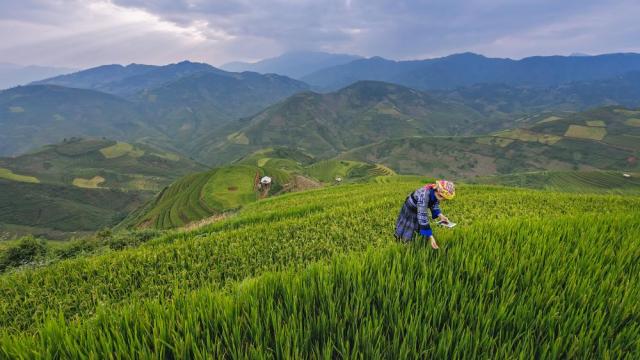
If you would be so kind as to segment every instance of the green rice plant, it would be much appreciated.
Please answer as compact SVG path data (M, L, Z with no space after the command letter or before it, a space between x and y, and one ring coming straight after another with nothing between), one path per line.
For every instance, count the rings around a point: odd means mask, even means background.
M236 217L189 232L175 232L150 241L138 247L94 256L63 261L43 267L14 272L0 277L0 328L7 333L36 332L50 313L61 314L66 321L90 319L101 306L117 308L136 301L161 298L172 299L179 293L209 287L228 290L240 281L270 271L301 269L313 262L326 260L338 255L362 251L371 246L383 246L393 242L393 225L399 209L407 194L422 183L409 181L384 184L350 185L285 195L249 205ZM445 243L458 241L453 235L465 236L460 230L472 230L487 222L508 219L514 222L540 217L543 209L552 209L554 216L550 221L565 217L607 214L632 214L640 211L640 200L636 197L553 193L491 186L462 186L456 199L443 205L445 213L460 225L452 231L436 230L436 235ZM520 236L516 225L510 227L514 234Z
M178 290L173 298L138 299L118 308L102 307L88 320L70 322L63 317L52 317L42 324L35 335L20 334L0 336L0 354L8 358L305 358L633 358L640 356L640 304L639 224L633 214L617 214L615 221L596 215L574 214L562 218L501 218L442 234L447 246L446 251L434 252L420 242L408 246L390 243L366 249L364 253L337 256L328 261L314 264L301 272L289 269L236 283L228 293L208 284L195 291Z

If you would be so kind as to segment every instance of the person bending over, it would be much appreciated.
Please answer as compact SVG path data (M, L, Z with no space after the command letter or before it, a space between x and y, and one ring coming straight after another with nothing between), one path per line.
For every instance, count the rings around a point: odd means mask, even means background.
M429 209L433 219L438 219L444 222L449 222L448 218L443 214L440 208L440 201L453 199L455 192L455 188L454 183L446 180L439 180L432 184L428 184L412 192L405 201L402 207L396 223L395 238L404 242L410 242L416 233L425 238L428 238L433 249L438 249L439 247L433 235L433 232L430 226L427 211Z

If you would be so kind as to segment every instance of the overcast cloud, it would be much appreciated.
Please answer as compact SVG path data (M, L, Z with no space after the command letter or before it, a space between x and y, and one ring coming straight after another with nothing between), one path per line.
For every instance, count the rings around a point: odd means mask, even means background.
M110 63L132 63L164 64L186 59L206 62L216 65L235 60L256 60L293 50L312 50L349 53L367 56L377 55L393 59L410 59L436 57L458 52L471 51L491 56L518 58L534 55L568 54L576 52L594 54L612 52L640 52L640 0L538 0L452 0L448 1L392 0L157 0L0 0L0 62L81 68Z

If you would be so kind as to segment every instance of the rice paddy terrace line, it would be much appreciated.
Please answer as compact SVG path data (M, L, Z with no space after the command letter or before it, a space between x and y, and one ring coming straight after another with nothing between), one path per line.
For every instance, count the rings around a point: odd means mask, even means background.
M640 174L632 172L626 173L618 171L541 171L539 172L532 172L488 177L472 179L474 183L493 184L533 188L542 188L555 191L576 192L596 192L620 194L640 194Z

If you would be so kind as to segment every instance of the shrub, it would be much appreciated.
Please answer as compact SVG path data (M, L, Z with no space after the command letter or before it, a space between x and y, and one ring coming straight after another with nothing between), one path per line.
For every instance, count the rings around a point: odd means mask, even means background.
M47 252L47 247L44 240L37 239L31 236L21 238L16 245L8 248L0 257L0 272L12 267L16 267L33 262L40 259L44 258Z

